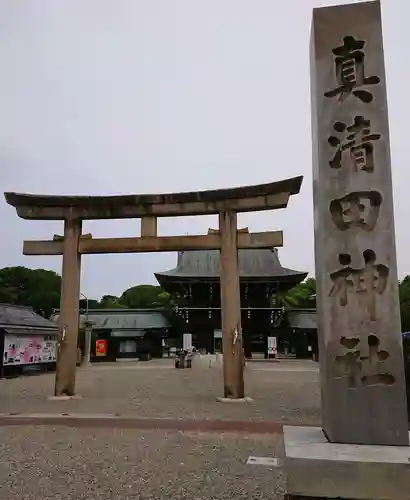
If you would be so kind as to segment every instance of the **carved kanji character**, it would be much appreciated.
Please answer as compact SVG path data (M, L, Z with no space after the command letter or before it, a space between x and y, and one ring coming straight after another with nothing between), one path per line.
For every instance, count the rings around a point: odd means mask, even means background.
M367 387L377 385L392 385L396 382L394 375L390 373L383 368L383 364L390 356L386 350L379 350L380 340L376 335L370 334L367 339L368 349L368 354L362 353L359 337L341 337L340 344L343 349L343 354L335 356L335 363L343 370L340 378L345 377L349 388L356 388L361 384Z
M335 68L337 87L329 91L325 92L325 96L331 98L339 95L339 101L343 102L351 93L363 102L368 103L372 101L373 97L372 93L362 88L363 86L379 84L380 78L376 76L366 77L364 66L365 54L362 49L364 48L366 42L361 40L357 40L352 36L347 36L343 38L343 45L335 48L332 52L335 56Z
M369 232L373 230L377 222L382 201L382 197L380 193L376 191L353 192L339 199L334 199L330 204L330 210L333 222L338 228L343 231L353 227L358 227Z
M363 252L365 267L356 269L351 267L351 256L348 254L339 254L339 262L343 265L342 269L336 271L330 274L333 285L329 293L329 297L338 296L340 305L344 307L348 304L348 292L366 295L366 302L369 315L371 321L376 321L376 295L383 293L387 286L387 282L389 271L387 266L380 264L376 264L376 255L374 251L369 249Z
M336 132L341 133L347 131L343 140L336 136L330 136L328 142L332 147L337 148L334 156L329 163L331 167L337 169L342 167L342 153L348 149L349 153L354 165L355 171L362 170L368 172L373 172L374 168L374 164L373 141L380 140L381 134L372 134L370 120L366 120L363 116L355 116L353 124L348 126L342 122L338 122L334 123L333 128Z

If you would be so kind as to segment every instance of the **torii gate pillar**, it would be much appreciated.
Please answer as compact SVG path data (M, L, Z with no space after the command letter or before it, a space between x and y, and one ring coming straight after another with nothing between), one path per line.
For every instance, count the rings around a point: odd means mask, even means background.
M64 223L63 257L62 270L60 313L59 323L62 334L59 349L56 368L55 389L55 396L73 396L75 393L75 382L77 355L77 345L79 322L79 301L81 266L81 255L79 252L79 245L82 227L82 221L79 219L66 219Z

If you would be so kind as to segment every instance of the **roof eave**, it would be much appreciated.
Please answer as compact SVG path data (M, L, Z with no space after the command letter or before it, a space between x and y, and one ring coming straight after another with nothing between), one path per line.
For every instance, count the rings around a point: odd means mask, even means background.
M285 282L287 283L292 282L299 283L307 277L308 273L296 272L291 274L277 275L260 275L246 276L240 275L240 281L256 281L279 282ZM220 281L220 275L190 275L174 273L171 271L167 271L160 273L153 273L159 282L164 281L170 282L174 281L176 282L181 281L185 282L194 280L199 281Z

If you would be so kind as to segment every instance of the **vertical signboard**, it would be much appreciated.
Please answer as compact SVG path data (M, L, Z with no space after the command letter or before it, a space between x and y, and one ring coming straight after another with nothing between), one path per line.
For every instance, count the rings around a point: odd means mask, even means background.
M269 337L267 338L268 344L268 357L276 357L277 353L277 338L275 337Z
M183 350L190 351L192 351L192 334L190 333L184 333L183 336Z

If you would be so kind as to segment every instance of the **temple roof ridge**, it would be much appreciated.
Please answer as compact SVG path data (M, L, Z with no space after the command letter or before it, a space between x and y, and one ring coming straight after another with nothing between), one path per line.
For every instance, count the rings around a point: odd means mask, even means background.
M239 271L241 278L265 278L271 281L290 281L301 282L307 275L307 273L283 267L280 261L277 248L269 249L238 249ZM190 251L178 252L177 265L175 268L163 272L155 273L156 278L160 281L165 280L171 281L180 278L184 279L195 278L213 279L219 278L220 274L219 260L220 254L219 250L196 250ZM248 227L237 230L241 232L249 232ZM218 231L214 229L208 229L208 235Z

